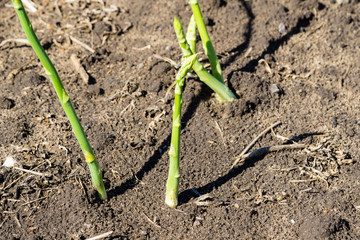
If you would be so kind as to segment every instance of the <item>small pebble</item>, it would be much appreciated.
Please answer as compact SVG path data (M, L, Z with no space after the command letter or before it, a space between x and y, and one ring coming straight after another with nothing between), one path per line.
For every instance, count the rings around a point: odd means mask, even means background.
M342 135L340 134L339 134L335 136L336 141L337 140L341 140L342 139Z
M88 229L93 225L86 223L85 224L84 222L84 226Z
M351 2L351 0L337 0L338 5L339 4L346 3L347 4Z
M4 97L0 97L0 109L10 109L14 107L15 105L15 101L11 99Z
M346 134L350 137L354 137L356 134L355 130L353 129L355 128L347 128L346 130Z
M141 230L140 233L140 235L147 235L147 232L143 230Z
M286 33L286 25L285 27L284 23L281 22L278 27L278 29L279 33L283 35L284 34Z
M280 92L280 89L279 88L276 84L272 84L270 87L270 92L272 95L277 94L281 93Z
M200 226L201 224L199 220L195 220L193 224L194 227Z
M165 49L167 51L172 51L173 49L173 47L171 46L166 46Z
M6 158L2 166L7 167L14 167L17 163L15 159L13 157L10 156L6 157Z
M333 127L336 127L338 125L337 118L334 116L332 119L332 123Z

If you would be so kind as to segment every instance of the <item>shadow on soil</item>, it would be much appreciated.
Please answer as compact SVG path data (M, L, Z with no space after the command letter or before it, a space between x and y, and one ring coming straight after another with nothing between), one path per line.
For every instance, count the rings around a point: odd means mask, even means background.
M170 145L171 137L171 133L170 132L168 136L162 142L158 148L140 170L131 178L127 180L119 186L115 187L115 188L108 191L108 197L110 198L115 197L124 193L128 190L132 189L136 186L138 182L142 180L145 174L151 171L156 165L166 151L161 151ZM206 97L210 95L211 91L208 87L202 84L201 88L200 93L193 98L188 106L188 107L183 115L182 120L182 129L185 129L187 122L191 119L200 103L202 100L206 99Z
M248 63L242 68L241 67L241 71L250 72L254 72L256 67L261 59L263 59L267 54L271 54L275 53L276 50L285 43L293 36L303 31L303 28L307 27L310 25L311 21L314 17L313 13L309 13L298 19L296 26L291 29L287 34L278 39L274 40L270 40L269 43L268 47L264 50L260 56L255 59L252 60Z
M242 0L241 3L245 9L246 12L249 19L249 21L246 28L247 30L244 35L245 37L245 42L239 45L227 52L231 56L222 64L224 69L229 66L235 61L240 54L248 48L250 42L252 30L253 30L252 25L253 25L253 21L255 18L255 17L252 11L250 4L245 2L246 1Z
M207 184L201 187L195 189L196 191L192 189L188 189L180 193L178 197L179 201L179 205L181 205L187 203L192 199L200 196L195 193L198 192L203 195L212 192L213 189L221 186L233 178L237 177L240 174L248 168L254 166L255 163L261 160L265 157L265 155L254 158L245 160L244 164L240 166L238 166L228 171L228 173L220 177L214 181Z
M187 203L192 199L198 197L197 192L203 195L211 192L215 189L220 187L231 179L236 177L248 168L254 166L256 162L257 162L263 159L266 155L270 153L271 152L264 152L264 154L259 156L254 156L256 157L246 159L244 163L240 166L238 166L230 170L226 174L211 182L201 187L195 189L195 191L192 189L188 189L184 191L179 194L179 205ZM292 140L300 141L308 137L310 137L318 135L322 135L324 133L306 133L308 134L303 134L293 137Z

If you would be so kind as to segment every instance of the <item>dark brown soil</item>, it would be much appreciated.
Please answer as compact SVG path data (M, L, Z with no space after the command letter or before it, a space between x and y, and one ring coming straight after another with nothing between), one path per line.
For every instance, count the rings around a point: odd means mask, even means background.
M83 239L113 231L107 239L360 239L360 139L359 85L360 67L360 5L358 0L283 0L275 1L199 0L212 41L219 56L227 83L240 99L227 104L219 104L211 90L193 76L186 80L182 122L180 204L176 209L170 209L164 203L172 113L173 90L166 99L166 92L175 78L176 70L167 62L157 57L169 58L179 63L181 54L172 26L173 17L178 17L186 26L192 12L186 1L149 1L129 0L87 1L35 1L39 12L29 14L34 28L60 75L103 169L109 199L103 203L97 200L83 156L54 91L32 49L26 44L10 42L0 47L0 165L11 156L24 168L43 173L43 177L0 166L0 239ZM277 151L243 161L230 171L233 161L258 134L279 120L282 124L260 138L250 152L263 147L285 144L306 144L306 148ZM0 41L25 37L9 0L0 2ZM90 77L86 83L76 71L70 59L71 54L77 55ZM70 39L70 35L94 49L94 54ZM206 64L206 59L202 52L199 57Z

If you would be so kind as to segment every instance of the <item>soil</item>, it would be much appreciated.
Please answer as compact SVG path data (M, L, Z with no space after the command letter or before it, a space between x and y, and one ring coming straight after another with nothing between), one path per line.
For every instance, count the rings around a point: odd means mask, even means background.
M28 14L35 30L61 77L102 168L109 199L104 202L98 200L92 186L86 163L55 93L30 45L12 41L3 43L0 48L0 164L10 157L16 160L19 167L45 174L40 176L4 166L0 167L0 239L84 239L112 231L106 239L360 239L360 118L359 105L360 83L360 5L358 0L281 0L277 1L257 0L246 1L224 0L199 1L209 32L222 66L226 83L237 95L238 99L228 104L219 103L212 91L194 75L186 79L182 119L181 148L181 176L178 208L170 209L164 203L172 117L173 91L166 95L177 71L165 58L180 63L181 53L172 26L173 17L178 17L185 27L191 15L191 9L186 0L169 1L161 0L35 1L38 11ZM25 37L9 0L0 2L0 41ZM277 145L306 144L304 149L284 149L245 159L231 169L234 160L257 135L279 120L280 125L261 137L249 151ZM76 55L90 78L83 80L70 59L71 54ZM206 66L207 61L198 42L199 58ZM86 44L89 48L79 45L74 38Z

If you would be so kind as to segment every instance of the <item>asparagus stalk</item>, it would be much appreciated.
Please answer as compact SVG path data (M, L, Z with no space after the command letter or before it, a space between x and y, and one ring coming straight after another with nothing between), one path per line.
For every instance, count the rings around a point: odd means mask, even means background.
M190 46L191 51L195 54L196 52L196 24L194 15L192 15L189 22L186 37L186 39Z
M198 60L196 60L192 68L203 82L207 85L216 93L217 93L221 100L227 102L231 101L237 98L235 96L232 92L224 83L219 81L206 70ZM179 43L183 53L183 56L186 57L192 55L193 53L190 48L189 44L188 44L184 34L183 28L180 22L177 18L174 18L174 27L178 40Z
M175 99L173 109L173 120L171 140L171 144L169 152L169 161L170 159L168 177L167 181L166 190L165 202L169 207L174 208L178 205L178 188L180 175L179 162L180 142L181 120L182 94L184 84L184 80L187 73L191 68L195 62L197 55L193 54L182 59L182 65L176 77L175 94Z
M198 2L198 0L190 0L190 3L199 33L202 42L203 48L205 53L209 59L213 75L221 82L224 83L223 76L220 64L217 57L216 53L209 36L206 28L200 8Z
M50 79L54 87L61 104L68 118L73 129L75 135L79 143L89 167L93 183L95 187L98 192L101 199L104 200L108 197L107 196L103 182L102 177L101 170L99 166L98 162L90 145L79 120L70 101L69 97L65 90L56 70L43 48L40 43L34 31L23 6L21 0L12 0L15 9L19 19L22 27L30 43L36 54L40 60L44 68L46 73Z

